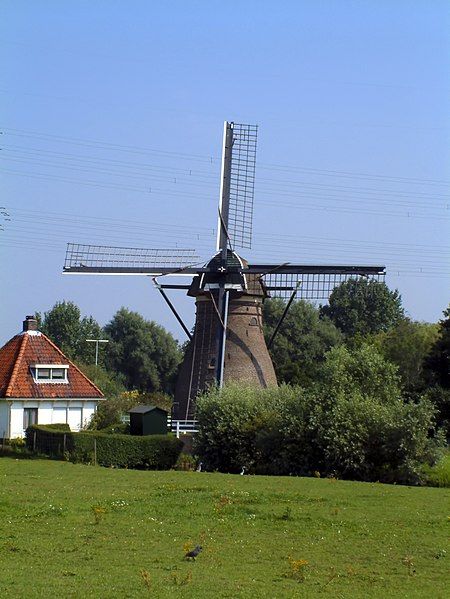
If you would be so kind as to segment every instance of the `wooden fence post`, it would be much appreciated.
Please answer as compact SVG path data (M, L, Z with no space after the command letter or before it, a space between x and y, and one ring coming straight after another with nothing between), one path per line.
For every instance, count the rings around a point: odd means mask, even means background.
M36 436L37 434L35 430L33 433L33 452L36 452Z

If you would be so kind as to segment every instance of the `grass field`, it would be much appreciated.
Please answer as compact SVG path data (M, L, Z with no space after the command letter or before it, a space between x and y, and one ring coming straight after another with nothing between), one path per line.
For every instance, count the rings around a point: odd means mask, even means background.
M54 461L0 458L0 593L6 597L173 597L196 598L385 597L448 597L450 554L448 540L450 529L450 489L419 488L301 478L239 476L188 472L149 472L108 469ZM199 543L205 548L194 563L182 559L187 548Z

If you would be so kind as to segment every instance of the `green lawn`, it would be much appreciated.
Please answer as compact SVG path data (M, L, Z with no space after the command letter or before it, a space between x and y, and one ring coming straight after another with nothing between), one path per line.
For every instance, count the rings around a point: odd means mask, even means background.
M151 472L108 469L54 461L0 458L0 593L6 597L167 597L200 598L381 597L448 597L450 510L450 489L418 488L303 478L262 477L185 472ZM184 545L201 543L205 549L194 563L183 560ZM288 562L292 560L307 560L307 566Z

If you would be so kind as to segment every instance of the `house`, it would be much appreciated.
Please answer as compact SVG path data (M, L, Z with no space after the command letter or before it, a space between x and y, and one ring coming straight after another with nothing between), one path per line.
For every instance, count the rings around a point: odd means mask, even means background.
M35 424L68 423L72 431L77 431L86 424L94 413L99 401L104 399L103 393L72 363L52 341L37 329L37 320L32 316L27 316L23 324L23 331L8 341L0 350L0 438L10 438L23 437L27 426Z

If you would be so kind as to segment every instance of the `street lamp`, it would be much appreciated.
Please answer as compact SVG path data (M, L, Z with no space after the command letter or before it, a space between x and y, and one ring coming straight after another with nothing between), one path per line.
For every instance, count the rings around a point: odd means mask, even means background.
M108 343L109 341L110 340L102 339L86 339L87 342L95 343L96 344L95 353L95 365L97 368L98 364L98 360L99 344L102 343Z

